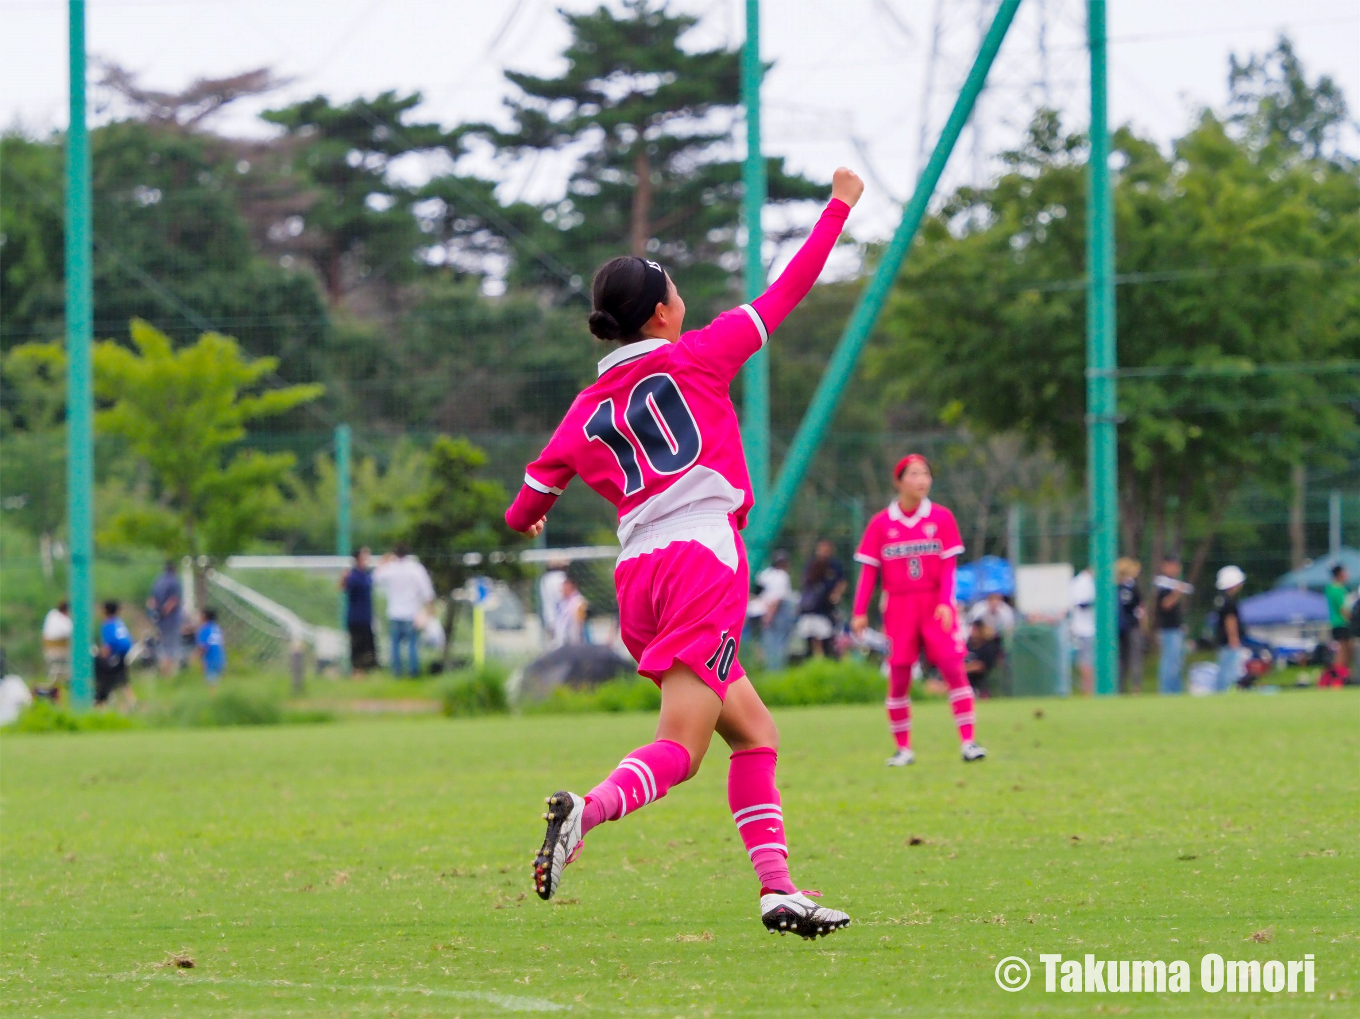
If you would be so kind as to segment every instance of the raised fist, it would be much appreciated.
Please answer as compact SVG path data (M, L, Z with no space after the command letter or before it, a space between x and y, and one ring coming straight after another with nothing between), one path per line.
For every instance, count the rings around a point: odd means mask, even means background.
M864 183L854 172L845 167L839 167L834 171L832 186L832 198L842 200L849 206L853 208L861 196L864 190Z

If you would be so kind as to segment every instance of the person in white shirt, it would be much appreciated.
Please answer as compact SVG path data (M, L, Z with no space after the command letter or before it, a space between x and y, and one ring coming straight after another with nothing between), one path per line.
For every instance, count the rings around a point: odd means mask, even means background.
M557 618L558 611L562 598L563 585L567 578L567 564L559 560L548 563L548 568L539 582L538 588L540 603L540 611L545 633L551 637Z
M73 623L69 614L69 603L63 600L46 614L42 628L42 647L48 682L57 687L69 680L70 675Z
M749 600L747 614L749 624L759 623L761 644L767 669L782 669L787 662L787 644L795 618L792 584L787 568L790 559L785 551L775 551L770 564L755 577L759 593Z
M416 557L410 555L408 546L398 542L393 552L385 555L373 573L374 584L385 594L391 641L391 663L394 676L402 676L402 646L408 647L407 663L411 677L419 676L419 657L418 653L419 633L415 620L434 600L435 594L429 574Z
M1093 692L1093 657L1096 628L1095 624L1094 605L1096 593L1093 575L1089 569L1084 569L1073 578L1070 588L1072 606L1069 618L1069 626L1079 674L1081 691L1089 695Z
M993 635L1004 638L1011 636L1015 627L1015 612L999 592L989 592L983 600L973 605L968 614L968 621L970 625L975 622L982 622L991 630Z
M589 604L570 575L564 578L553 626L553 647L578 646L585 643L585 623Z

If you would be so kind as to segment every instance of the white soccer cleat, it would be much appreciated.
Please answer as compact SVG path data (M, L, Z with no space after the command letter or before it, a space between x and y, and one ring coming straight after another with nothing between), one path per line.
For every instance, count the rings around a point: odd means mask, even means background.
M794 892L788 894L768 893L761 896L760 905L763 924L770 933L793 933L810 940L825 936L849 925L851 921L847 913L817 905L804 892Z
M914 764L915 760L914 752L908 748L904 748L897 751L892 757L888 758L886 762L889 767L902 767Z
M547 799L548 809L543 816L547 823L547 830L543 844L534 861L534 881L537 894L545 901L550 899L557 890L565 866L576 859L583 844L582 823L585 799L569 792L559 791Z
M987 751L983 747L972 741L969 741L962 744L961 752L963 761L968 762L980 760L986 757Z

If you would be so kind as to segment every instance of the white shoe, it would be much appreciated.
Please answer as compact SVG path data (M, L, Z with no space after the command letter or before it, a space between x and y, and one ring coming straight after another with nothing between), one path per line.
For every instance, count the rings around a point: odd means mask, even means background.
M889 767L901 767L913 764L915 760L914 752L909 749L900 749L891 757L886 762Z
M768 893L761 896L760 905L762 922L770 933L795 933L810 941L850 925L850 918L846 913L817 905L804 892L793 892L788 894Z
M963 761L968 762L979 760L986 757L987 751L983 747L972 741L969 741L962 744L961 752Z
M542 816L547 822L547 830L543 844L534 861L534 880L537 893L545 901L550 899L557 890L565 866L576 859L583 844L582 823L585 799L569 792L559 791L547 799L548 809Z

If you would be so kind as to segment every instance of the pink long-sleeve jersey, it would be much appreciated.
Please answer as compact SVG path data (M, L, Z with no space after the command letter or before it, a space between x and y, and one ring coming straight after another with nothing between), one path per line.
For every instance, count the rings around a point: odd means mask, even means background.
M909 517L896 499L871 519L854 558L864 566L856 593L854 615L866 614L876 580L881 572L884 589L889 595L902 594L934 595L943 605L952 603L956 559L964 550L956 520L948 509L925 498Z
M575 475L619 509L619 540L627 551L631 537L643 538L647 527L682 513L701 530L730 515L742 528L754 499L729 388L734 376L810 289L820 273L850 210L844 202L831 200L810 235L777 281L752 303L721 314L705 328L685 333L674 343L656 337L622 345L599 362L599 378L578 395L541 455L527 467L523 487L505 515L509 526L521 532L543 517Z

